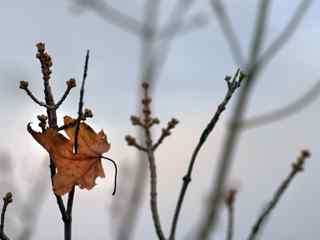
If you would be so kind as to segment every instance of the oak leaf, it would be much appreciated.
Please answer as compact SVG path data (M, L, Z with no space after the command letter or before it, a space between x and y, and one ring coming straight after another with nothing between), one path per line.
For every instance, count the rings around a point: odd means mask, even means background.
M28 130L35 140L47 150L55 165L57 172L53 179L53 189L56 194L60 196L71 191L73 186L77 185L81 188L85 188L89 190L95 186L95 179L98 177L106 177L101 162L101 155L110 149L110 145L107 140L106 134L102 130L97 134L90 126L85 123L80 123L80 126L78 134L78 153L74 154L73 147L74 149L75 129L77 127L72 127L65 129L68 138L61 134L55 128L49 128L43 132L36 132L28 124ZM76 120L68 116L64 116L64 124L69 125Z

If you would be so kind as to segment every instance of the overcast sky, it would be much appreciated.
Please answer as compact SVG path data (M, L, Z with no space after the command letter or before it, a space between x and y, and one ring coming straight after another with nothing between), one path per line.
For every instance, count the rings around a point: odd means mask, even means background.
M18 87L20 80L27 80L34 94L41 97L43 92L39 64L35 56L37 42L43 41L53 59L52 85L57 99L65 90L65 81L72 77L81 79L83 63L86 49L90 49L91 55L85 98L85 106L93 110L95 117L88 122L98 130L104 128L113 146L108 156L130 165L134 164L135 150L126 146L124 139L125 134L135 134L136 130L129 123L129 116L136 113L138 97L140 43L138 38L110 24L92 12L75 8L71 1L58 1L38 0L24 1L2 1L0 11L0 79L1 125L0 151L9 153L14 164L15 181L21 186L23 192L27 192L34 179L35 173L45 161L46 152L27 133L26 124L32 120L36 126L36 115L45 111L33 103ZM277 123L243 132L236 153L229 181L240 187L236 205L236 239L245 239L254 221L281 181L290 172L290 165L304 148L310 149L312 156L303 173L297 177L268 222L262 239L313 239L320 235L319 212L320 193L317 184L320 170L318 128L320 99L297 115ZM157 152L160 214L167 233L169 228L182 177L187 168L187 164L201 131L209 120L226 91L224 76L233 74L238 66L234 63L225 40L207 1L198 0L189 15L200 12L206 14L209 20L208 26L176 38L173 43L168 60L161 74L155 90L154 105L155 113L162 121L162 126L172 117L178 118L181 122ZM312 86L320 78L319 67L319 40L320 34L319 21L320 1L315 1L296 34L262 73L251 100L247 116L251 116L269 111L291 102ZM107 178L100 181L93 191L78 191L74 207L74 239L112 239L110 230L118 226L108 219L110 202L120 200L112 196L112 166L104 164ZM182 239L194 229L204 207L207 194L212 182L215 163L219 153L234 99L200 154L194 172L193 180L184 205L177 239ZM228 0L227 5L244 50L249 48L257 1L244 1ZM62 239L63 228L54 198L51 192L45 199L33 239ZM273 1L265 46L272 41L283 28L300 0ZM141 212L135 239L155 239L147 195ZM138 19L142 19L144 0L127 1L108 1L122 11ZM59 122L65 114L76 116L78 91L74 89L59 112ZM161 23L165 23L172 7L173 0L164 0L161 9ZM221 214L216 239L223 239L226 225L225 212ZM18 232L10 226L7 233L14 239ZM1 193L12 190L7 184L7 189L0 189ZM15 207L14 202L8 211L8 216ZM49 173L43 179L49 180Z

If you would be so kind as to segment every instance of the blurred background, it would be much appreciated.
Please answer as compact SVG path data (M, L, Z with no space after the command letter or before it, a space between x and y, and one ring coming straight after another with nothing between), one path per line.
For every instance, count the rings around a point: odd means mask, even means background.
M273 1L269 0L251 1L133 0L129 1L79 0L57 1L40 0L24 1L2 1L0 11L0 80L1 84L0 193L13 191L14 201L7 211L6 232L12 239L63 239L63 223L50 187L48 153L26 132L26 123L31 122L37 126L37 115L45 113L44 109L36 105L19 87L19 80L27 80L33 93L43 100L43 88L39 63L35 57L37 41L45 42L47 50L53 60L53 72L51 81L55 98L59 100L66 88L65 82L72 77L80 84L86 50L90 48L91 54L85 94L85 107L92 109L95 117L87 122L97 130L104 128L112 147L106 156L113 158L119 165L118 193L112 197L114 168L106 161L104 165L107 178L97 180L97 186L91 191L77 189L73 213L73 239L156 239L149 208L148 175L146 171L146 160L124 141L125 134L140 135L130 122L130 116L140 114L140 83L149 66L153 72L148 80L152 84L153 112L162 122L154 131L155 140L161 133L161 128L174 116L181 122L156 152L158 171L158 197L160 215L166 234L169 230L180 187L192 153L203 130L226 93L225 75L233 75L238 67L249 72L256 63L261 63L248 99L244 115L240 121L263 115L278 109L285 109L273 122L267 121L238 130L237 142L232 149L232 162L226 185L239 189L235 207L235 239L243 239L247 237L253 224L280 183L290 171L291 165L302 149L310 149L312 156L303 173L296 178L263 229L263 239L313 239L320 234L318 217L320 209L317 204L320 200L318 187L320 164L317 160L319 155L318 130L320 101L316 99L319 86L319 21L320 2L296 0ZM227 124L235 117L233 113L240 96L238 91L199 154L181 214L177 235L177 239L192 239L210 203L208 197L214 183L217 164L223 157L224 140L231 134ZM64 114L76 117L79 92L76 87L59 110L58 120L61 125ZM214 234L210 239L224 239L227 224L226 211L222 207ZM269 2L263 30L258 35L256 25L261 13L262 2ZM152 28L151 35L142 35L143 22ZM258 53L253 52L255 36L261 36ZM147 8L149 1L158 6ZM127 222L129 213L134 223ZM122 232L129 232L127 238Z

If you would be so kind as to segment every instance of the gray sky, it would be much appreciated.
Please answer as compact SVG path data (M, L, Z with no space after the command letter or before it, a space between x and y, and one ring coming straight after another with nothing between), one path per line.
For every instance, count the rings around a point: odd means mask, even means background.
M38 97L42 96L42 85L39 65L35 56L35 44L39 41L44 41L53 59L53 84L56 97L61 96L65 88L65 81L72 77L81 78L85 52L89 47L91 55L85 99L85 105L93 110L95 117L89 121L97 130L104 128L113 146L108 156L132 165L136 150L127 147L124 141L124 135L137 132L129 123L129 116L136 113L136 109L139 75L139 60L140 46L137 38L106 22L90 11L84 11L80 14L75 12L70 1L54 1L42 0L24 1L13 0L2 2L0 10L1 43L0 48L0 94L2 114L1 123L0 152L9 152L14 163L16 180L26 193L36 171L45 160L46 153L27 133L26 124L32 120L36 126L36 115L44 111L36 105L18 88L19 80L28 80L30 88ZM263 233L264 239L313 239L320 234L318 219L320 194L315 183L319 181L319 150L317 130L320 116L317 110L320 104L319 99L301 113L281 122L244 132L236 152L230 182L236 182L240 189L236 206L236 239L245 239L254 221L281 181L289 172L291 163L303 148L311 149L312 157L307 163L305 171L297 177L273 214ZM154 102L155 111L163 125L173 116L178 118L181 122L157 152L159 172L159 201L161 218L167 233L184 172L199 135L225 93L224 75L234 73L237 67L232 60L229 49L214 17L210 11L207 1L198 1L192 13L203 12L208 14L209 23L207 27L177 38L172 47L168 61L157 84ZM251 99L248 116L266 112L291 102L312 86L319 77L319 53L318 48L320 29L318 25L320 1L315 2L294 37L264 71ZM96 239L110 239L110 229L115 227L108 217L107 209L111 201L117 201L117 197L112 197L112 166L104 164L108 178L98 181L98 185L91 191L78 191L74 208L74 239L88 239L92 235ZM199 156L193 178L183 209L178 236L182 238L192 231L205 204L206 194L211 184L216 160L220 151L231 104ZM244 49L248 48L254 20L256 1L230 1L226 3ZM63 227L54 198L50 193L41 211L34 239L62 239ZM299 1L273 1L266 43L266 47L283 28ZM147 200L142 210L135 239L156 239ZM137 18L142 16L143 0L125 1L109 1L126 13ZM78 94L78 90L74 90L59 112L61 120L66 113L75 116ZM162 7L162 24L170 11L172 1L164 0ZM223 211L216 238L224 237L226 222ZM15 230L8 227L8 233L14 240ZM8 212L13 211L16 204L12 204ZM3 193L12 189L0 189ZM160 133L161 126L155 133Z

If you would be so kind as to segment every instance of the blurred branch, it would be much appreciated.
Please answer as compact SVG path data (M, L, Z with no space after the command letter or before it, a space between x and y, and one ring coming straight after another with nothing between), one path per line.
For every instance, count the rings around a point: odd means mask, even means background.
M5 218L6 211L9 204L13 202L12 194L13 193L9 192L8 193L7 192L3 198L3 205L1 213L0 233L0 239L3 240L9 240L9 237L5 234L4 230Z
M270 215L271 211L275 208L284 192L288 189L289 185L298 172L302 172L304 168L305 159L310 157L310 155L309 151L305 150L304 150L298 158L292 165L292 169L290 173L277 190L272 199L266 208L258 218L256 223L254 225L250 234L248 238L248 240L253 240L257 238L259 231L264 223L265 219Z
M178 199L175 210L174 215L171 226L170 235L169 239L174 240L179 217L181 209L185 196L188 186L191 181L191 177L194 165L199 152L201 148L206 141L210 134L213 130L217 123L221 115L225 109L229 101L233 95L235 91L239 88L242 81L245 77L243 73L238 69L231 81L231 77L227 76L225 79L228 87L227 92L223 100L219 105L214 115L210 121L207 126L203 131L201 135L198 143L193 152L188 168L186 175L183 178L183 182Z
M47 175L47 165L44 161L37 172L37 175L29 190L21 208L19 211L18 216L20 220L23 225L21 231L16 239L21 240L31 240L36 228L36 222L40 214L40 208L44 201L44 197L47 196L48 190L48 186L49 182L44 180ZM47 161L50 159L46 159Z
M253 117L238 123L242 129L249 129L263 126L279 121L283 120L293 115L298 113L314 102L320 95L320 81L318 81L301 96L297 99L285 106L267 113L262 114L258 116Z
M224 191L225 184L229 171L231 165L234 152L237 142L240 136L240 128L235 124L243 119L251 91L257 78L258 72L256 68L252 68L258 57L262 45L261 41L265 31L260 28L265 28L269 5L269 0L263 0L259 2L257 18L250 51L249 68L248 66L247 78L241 89L238 101L236 101L236 105L231 117L231 122L227 131L227 134L223 144L222 143L223 148L219 159L214 180L211 191L209 194L210 204L209 209L206 208L202 217L200 220L199 229L195 239L202 240L206 240L208 239L212 229L214 229L220 205L222 195Z
M83 7L84 8L90 9L107 21L116 26L127 32L129 32L139 36L141 36L145 34L145 29L147 29L147 27L142 23L132 17L125 14L113 7L105 1L103 0L74 0L75 3Z
M211 0L211 4L212 8L216 15L221 28L227 41L231 51L231 53L235 61L235 62L240 63L240 64L244 62L244 59L242 51L240 42L234 30L232 22L229 16L228 15L224 5L222 1L220 0Z
M288 23L285 27L284 29L278 36L262 54L260 58L256 63L255 69L256 68L261 68L264 64L272 59L288 41L296 31L298 28L302 20L313 2L313 0L301 0L301 1Z
M231 118L231 123L228 130L218 167L217 172L216 170L217 176L213 184L214 188L210 194L211 204L209 211L206 210L200 224L200 229L197 236L197 239L205 240L209 238L210 230L214 228L219 208L220 199L232 160L234 151L237 143L240 136L239 133L241 129L237 124L238 122L242 122L252 89L257 80L260 72L267 62L271 60L284 44L290 39L297 28L299 23L304 15L311 2L310 0L300 4L288 25L285 28L282 34L280 34L276 41L271 45L264 54L260 54L262 43L264 39L267 17L268 17L270 1L268 0L261 0L258 6L258 11L255 29L251 46L249 58L247 61L247 68L248 78L240 92L240 95ZM231 48L238 48L235 46L231 46L230 44L235 44L231 35L231 40L228 41Z
M145 157L144 152L139 151L137 157L139 161L138 162L136 168L136 175L134 180L132 192L131 192L125 207L123 210L124 214L120 220L120 226L125 226L125 228L121 227L119 228L115 239L122 240L127 240L131 238L133 234L134 229L137 223L136 219L142 203L143 195L145 188L148 171L147 168L147 164L143 160ZM158 21L159 7L160 1L156 0L157 1L146 1L144 8L144 31L148 31L147 30L146 24L150 24L152 31L147 35L144 34L141 40L141 56L140 63L141 67L140 72L141 82L146 82L154 86L155 76L154 72L155 64L155 54L154 45L158 29ZM138 141L144 139L144 133L140 130L138 133ZM143 92L141 92L141 96L143 96ZM138 109L140 109L140 105L138 105Z

